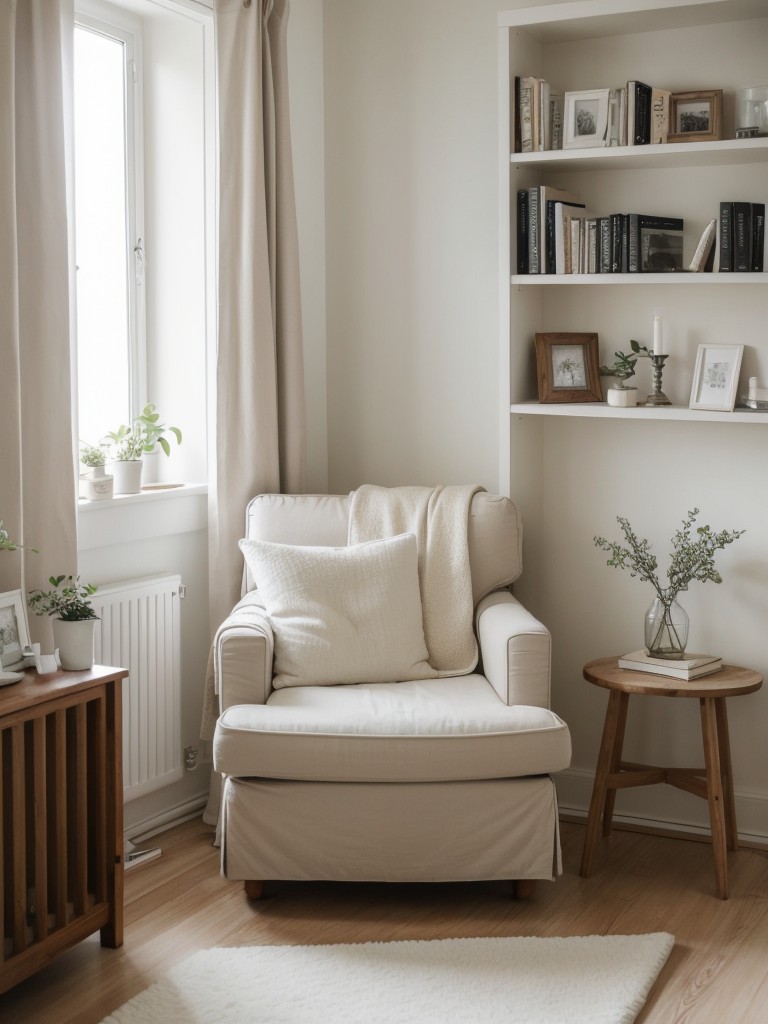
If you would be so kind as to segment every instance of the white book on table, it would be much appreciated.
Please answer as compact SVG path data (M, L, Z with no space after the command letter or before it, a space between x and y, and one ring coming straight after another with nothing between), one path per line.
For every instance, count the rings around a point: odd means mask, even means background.
M722 666L722 660L719 656L703 654L691 654L682 659L663 659L650 656L644 648L622 656L618 660L618 667L625 669L650 672L685 679L692 679L718 671Z

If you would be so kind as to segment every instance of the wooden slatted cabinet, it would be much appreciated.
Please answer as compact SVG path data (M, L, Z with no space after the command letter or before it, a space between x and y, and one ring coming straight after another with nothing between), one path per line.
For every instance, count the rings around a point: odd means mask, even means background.
M41 968L56 955L100 929L102 946L119 947L123 940L123 802L121 734L121 686L127 670L94 665L93 670L39 675L31 670L21 682L0 689L0 926L0 994Z

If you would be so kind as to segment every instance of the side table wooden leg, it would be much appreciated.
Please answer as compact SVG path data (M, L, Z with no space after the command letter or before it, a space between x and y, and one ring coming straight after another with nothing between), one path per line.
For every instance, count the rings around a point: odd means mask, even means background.
M711 832L714 858L717 894L722 899L728 899L727 879L727 849L722 777L718 739L718 728L715 698L705 697L700 699L703 738Z
M624 728L629 694L611 689L609 697L589 811L580 873L582 877L588 877L591 872L593 856L598 835L601 817L607 806L608 778L615 759L620 760ZM612 813L613 805L611 801L610 812Z
M729 849L734 851L738 849L738 835L737 831L729 734L726 705L726 697L714 698L717 726L717 732L720 761L725 816L726 836Z
M620 699L619 703L609 769L609 775L620 771L628 707L629 693L619 693ZM603 812L603 823L602 832L604 838L610 836L616 796L616 788L608 786L605 797Z

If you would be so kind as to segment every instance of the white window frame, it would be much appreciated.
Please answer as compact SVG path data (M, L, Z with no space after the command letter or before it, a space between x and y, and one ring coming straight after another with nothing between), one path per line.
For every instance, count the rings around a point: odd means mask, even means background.
M120 41L124 46L125 104L124 113L125 139L126 235L128 249L127 258L128 375L129 421L136 417L147 400L147 356L146 307L144 277L145 229L144 220L144 148L142 34L140 22L127 16L116 7L93 0L77 0L75 7L75 25ZM77 375L73 374L74 408L78 410Z

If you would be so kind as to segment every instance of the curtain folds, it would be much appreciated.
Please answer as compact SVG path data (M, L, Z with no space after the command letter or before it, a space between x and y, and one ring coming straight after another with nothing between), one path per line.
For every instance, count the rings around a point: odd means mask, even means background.
M70 322L70 239L68 225L66 154L71 117L72 0L5 0L0 6L0 294L0 515L13 539L41 549L21 562L20 552L3 552L0 558L0 591L20 589L25 576L28 589L45 586L49 575L76 572L76 469L72 441ZM30 621L32 637L51 649L50 625L47 619Z
M219 299L216 397L216 437L210 508L210 577L212 626L217 627L239 597L243 562L236 542L242 537L246 502L259 492L303 492L306 454L302 335L297 238L287 85L287 0L263 0L244 7L243 0L215 0L215 26L219 122Z
M209 578L211 627L218 627L240 596L243 564L237 541L243 536L246 503L259 492L304 492L306 461L306 428L298 247L289 118L287 59L288 0L214 0L219 146L218 330L217 345L215 439L209 483ZM202 737L209 740L216 715L212 656L206 679ZM218 776L214 773L205 820L215 822L218 815Z

